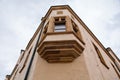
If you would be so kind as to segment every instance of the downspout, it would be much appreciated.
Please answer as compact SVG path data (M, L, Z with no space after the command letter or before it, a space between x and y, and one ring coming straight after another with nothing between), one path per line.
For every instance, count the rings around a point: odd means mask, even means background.
M39 33L38 38L36 42L35 47L33 51L32 58L31 56L30 62L27 69L24 79L25 80L29 79L28 78L28 77L31 67L35 54L35 53L37 49L38 44L40 39L40 37L42 33L43 27L45 20L44 16L41 20L42 20L41 24L40 25L41 29Z

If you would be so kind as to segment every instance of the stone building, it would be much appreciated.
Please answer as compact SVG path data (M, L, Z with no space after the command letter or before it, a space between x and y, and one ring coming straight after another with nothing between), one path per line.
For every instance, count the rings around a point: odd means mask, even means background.
M19 58L14 69L11 74L6 76L6 80L120 80L120 61L119 59L110 48L105 48L101 43L89 29L85 24L71 8L67 5L62 5L58 6L51 6L47 13L46 14L41 20L41 22L38 28L29 42L25 50L21 50L21 53Z

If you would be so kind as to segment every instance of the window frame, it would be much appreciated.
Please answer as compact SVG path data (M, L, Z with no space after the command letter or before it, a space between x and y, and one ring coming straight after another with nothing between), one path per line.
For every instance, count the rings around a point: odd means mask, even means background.
M82 42L83 39L82 38L81 31L79 29L77 24L71 19L72 31L79 37Z
M96 52L101 63L108 69L109 69L109 68L106 63L100 51L97 46L93 43L94 48Z
M66 29L67 27L66 27L66 17L65 16L54 17L54 29L53 29L53 32L66 32L68 30ZM56 25L64 25L64 28L60 28L60 29L55 29L56 27L60 27L60 26L56 26ZM62 26L61 26L62 27ZM60 31L61 30L61 31Z
M25 58L25 60L20 70L19 69L19 73L21 73L25 67L25 66L27 63L29 57L32 50L32 47L31 47Z

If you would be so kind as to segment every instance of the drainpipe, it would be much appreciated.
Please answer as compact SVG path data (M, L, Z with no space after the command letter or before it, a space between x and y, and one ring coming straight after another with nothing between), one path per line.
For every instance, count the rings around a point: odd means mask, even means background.
M42 27L40 31L39 32L38 38L36 42L35 47L33 51L32 58L31 56L30 62L27 69L24 79L25 80L29 79L28 78L28 77L31 67L35 54L35 53L37 49L38 44L40 39L40 37L42 33L43 27L45 20L44 16L41 20L42 20L41 25L40 23L40 27Z

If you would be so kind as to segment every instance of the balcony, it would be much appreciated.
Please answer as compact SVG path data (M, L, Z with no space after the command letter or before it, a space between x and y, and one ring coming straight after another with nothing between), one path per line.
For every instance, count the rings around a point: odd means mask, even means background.
M46 34L46 35L40 43L38 47L38 52L40 56L48 62L50 63L65 62L72 62L75 58L79 57L82 52L83 52L84 48L84 43L76 37L74 33L72 32L66 32L60 33L62 32L58 33L57 33L53 32L55 33L50 33Z

